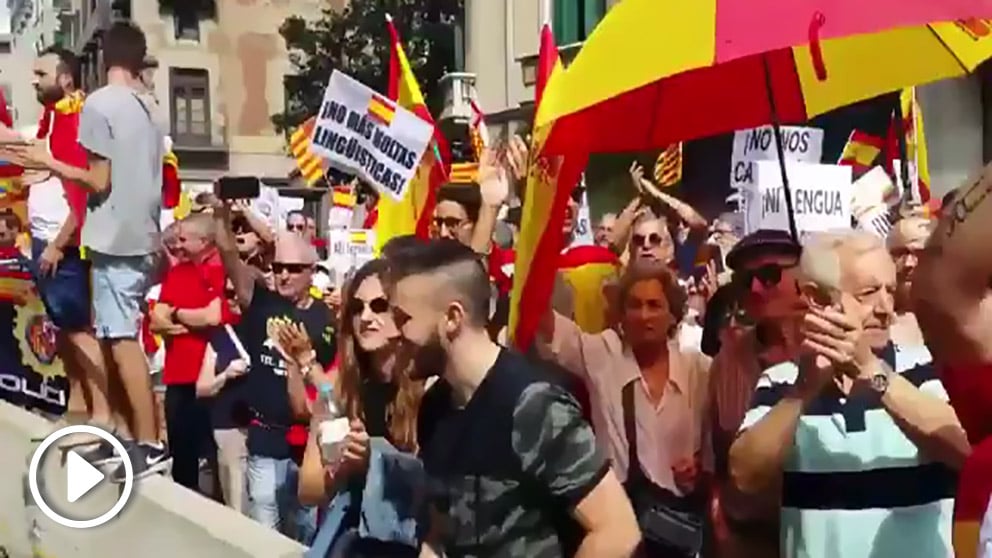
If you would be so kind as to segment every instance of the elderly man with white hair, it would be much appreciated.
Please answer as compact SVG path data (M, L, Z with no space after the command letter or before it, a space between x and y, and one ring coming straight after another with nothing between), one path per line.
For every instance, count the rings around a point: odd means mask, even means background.
M971 450L942 385L929 362L891 345L889 330L894 316L896 265L880 239L866 232L847 231L812 235L800 260L800 288L808 306L803 321L802 356L795 362L785 362L763 371L750 409L730 452L730 473L738 490L756 494L780 481L782 501L780 543L783 557L855 557L902 556L945 558L951 555L951 525L956 472Z

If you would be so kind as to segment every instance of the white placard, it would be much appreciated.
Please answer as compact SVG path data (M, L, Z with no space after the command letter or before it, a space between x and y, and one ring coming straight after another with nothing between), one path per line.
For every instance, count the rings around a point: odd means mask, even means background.
M334 274L333 283L337 286L342 286L345 279L356 269L375 258L374 252L375 242L375 231L370 229L337 229L328 231L328 256L325 267Z
M313 153L327 160L331 165L347 172L353 172L384 195L401 200L432 138L433 126L419 117L347 75L335 70L330 78L315 125L310 148Z
M787 171L798 233L835 230L851 227L851 205L852 169L848 166L813 164L793 162L787 164ZM745 190L748 199L746 223L749 233L760 229L789 230L788 212L778 161L760 161L756 164L755 185Z
M731 162L731 172L730 179L731 195L728 201L738 203L739 209L743 212L746 198L743 194L744 189L755 184L756 161L778 161L774 132L772 126L761 127L735 132ZM815 128L795 126L780 126L784 151L786 161L794 161L819 164L822 156L823 130Z
M584 186L584 175L581 183L583 184L582 196L576 218L577 219L572 246L585 246L594 244L594 237L592 227L589 203L588 202L588 193Z

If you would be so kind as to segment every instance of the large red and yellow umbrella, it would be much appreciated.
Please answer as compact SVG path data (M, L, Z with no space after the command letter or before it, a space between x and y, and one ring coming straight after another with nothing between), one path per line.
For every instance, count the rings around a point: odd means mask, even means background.
M775 122L802 122L841 106L906 87L966 74L992 55L992 25L981 17L992 17L992 0L914 1L870 0L818 0L794 3L765 0L697 0L690 2L647 0L624 0L611 9L592 33L568 69L549 84L535 121L538 127L557 121L544 153L631 151L664 147L672 143Z

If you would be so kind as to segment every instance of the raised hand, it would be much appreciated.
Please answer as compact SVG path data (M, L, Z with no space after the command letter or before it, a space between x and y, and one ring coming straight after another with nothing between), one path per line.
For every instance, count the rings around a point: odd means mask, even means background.
M643 186L642 182L644 178L644 169L635 159L632 163L629 169L629 173L636 191L643 194Z
M275 339L280 350L285 358L293 362L298 365L303 366L311 363L314 358L314 350L309 336L302 324L287 322L283 322L275 325Z
M498 151L491 148L486 148L481 155L478 170L478 180L482 200L485 205L496 207L503 205L509 196L510 188L506 173L506 169L500 160Z
M514 135L507 143L506 154L506 162L514 179L518 181L524 180L527 175L529 156L529 149L522 137L518 135Z

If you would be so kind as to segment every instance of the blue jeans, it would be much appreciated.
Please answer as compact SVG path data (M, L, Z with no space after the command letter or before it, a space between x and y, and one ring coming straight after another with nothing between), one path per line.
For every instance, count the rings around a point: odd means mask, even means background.
M68 246L63 249L63 257L57 266L54 273L42 275L39 268L41 255L47 246L46 242L37 238L32 240L32 259L29 266L41 300L52 323L64 331L72 332L88 330L92 324L90 269L89 261L81 259L78 247Z
M292 459L280 459L249 455L247 463L247 482L250 515L254 520L287 536L305 545L310 544L316 531L317 516L316 508L300 506L297 495L299 468Z

